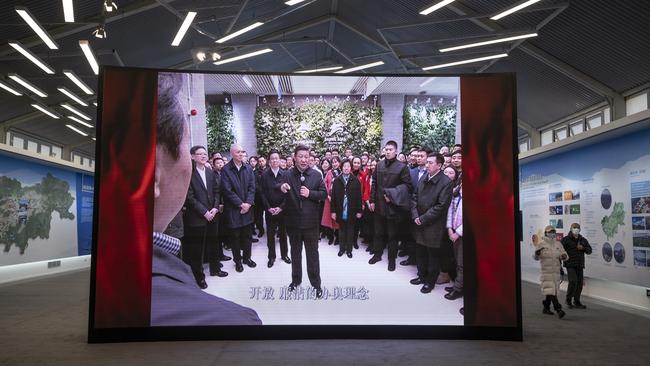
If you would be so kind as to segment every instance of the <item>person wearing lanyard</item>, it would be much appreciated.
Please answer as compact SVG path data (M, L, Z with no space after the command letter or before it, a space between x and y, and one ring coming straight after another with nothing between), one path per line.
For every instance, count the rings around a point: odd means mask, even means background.
M447 223L448 234L453 246L453 251L456 264L456 277L453 285L444 289L448 292L445 296L446 299L453 300L463 297L463 248L462 239L463 231L462 196L462 183L461 183L458 190L453 195L452 202L448 210Z

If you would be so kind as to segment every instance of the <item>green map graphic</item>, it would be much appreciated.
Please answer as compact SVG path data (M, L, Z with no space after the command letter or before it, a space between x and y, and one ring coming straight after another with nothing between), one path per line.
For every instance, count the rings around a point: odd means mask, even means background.
M615 202L611 215L603 217L601 224L604 232L608 240L611 240L618 231L618 226L624 226L624 221L625 215L623 203L619 202Z
M57 212L61 219L73 220L76 216L69 211L74 201L73 196L69 193L70 187L67 182L55 177L48 173L39 184L23 187L19 180L5 176L0 176L0 245L4 245L4 252L8 252L13 244L19 248L20 254L24 254L30 240L38 238L48 239L50 234L50 224L53 212Z

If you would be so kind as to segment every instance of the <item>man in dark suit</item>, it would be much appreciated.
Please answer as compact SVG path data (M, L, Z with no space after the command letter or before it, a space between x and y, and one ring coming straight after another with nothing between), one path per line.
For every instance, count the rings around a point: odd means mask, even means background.
M408 220L410 224L402 226L404 231L402 236L404 239L401 246L399 256L408 256L408 258L400 263L400 265L416 265L415 252L415 241L413 237L414 224L409 220ZM414 148L409 156L413 156L414 162L414 167L410 168L411 180L415 189L422 178L426 176L426 170L425 166L428 153L427 149L423 147L417 147L419 148Z
M266 211L267 242L268 252L268 268L272 267L276 259L275 240L276 234L279 234L280 250L282 260L289 264L292 262L288 256L288 250L286 228L284 220L284 214L282 208L284 200L284 194L280 191L279 187L281 183L282 176L287 173L280 169L280 156L278 150L272 150L269 155L269 161L270 167L265 170L260 178L260 187L262 206L259 208Z
M413 196L411 207L411 217L416 226L414 234L416 242L416 257L418 276L409 282L414 285L423 285L420 291L427 294L433 290L440 271L440 249L445 237L448 208L452 198L452 189L453 182L445 175L440 170L444 162L444 157L438 153L430 153L426 161L427 174L419 183Z
M218 232L219 210L220 201L219 184L216 179L214 172L206 167L208 156L206 149L202 146L195 146L190 149L193 162L192 174L186 200L186 209L184 221L186 227L185 234L187 247L183 249L188 263L191 267L198 285L203 289L208 288L203 271L203 259L206 254L208 255L211 276L226 277L227 273L220 270L221 264L217 258L216 241ZM208 253L205 253L206 243L208 248Z
M384 149L385 159L378 162L372 179L369 209L375 213L375 233L373 251L373 257L369 260L369 264L374 264L381 260L385 246L388 248L388 260L389 258L388 271L395 271L395 261L398 253L397 246L398 231L402 218L400 214L395 214L396 210L391 209L392 204L386 194L384 189L391 188L395 188L401 185L405 185L409 193L412 192L412 183L410 173L406 164L397 160L397 143L394 141L388 141Z
M229 238L237 272L243 272L242 262L253 269L257 264L251 259L251 254L253 213L251 209L254 204L256 186L255 188L256 179L251 167L245 164L245 152L239 144L233 144L230 149L232 160L222 169L222 194L224 202L224 218L229 231Z
M321 174L309 167L310 151L308 147L303 145L298 145L294 151L294 167L284 174L280 188L285 195L283 210L285 211L285 221L290 241L292 262L292 281L288 289L293 292L302 282L302 247L304 243L306 252L308 276L311 284L316 290L316 298L322 297L318 250L320 217L320 201L325 200L327 194Z
M232 259L231 257L225 255L223 250L225 245L229 243L227 239L227 228L225 225L225 220L221 219L223 220L219 220L218 226L219 228L218 232L216 250L217 248L217 255L220 261L228 261ZM221 172L225 164L223 159L219 153L213 154L218 156L213 158L212 163L212 168L215 174L216 179L219 184L219 187L221 187ZM222 198L219 210L222 214L224 209L223 200Z
M206 293L198 287L189 266L178 258L181 247L180 241L175 237L163 233L185 202L192 174L192 169L189 150L189 131L186 114L179 98L179 91L183 84L182 75L160 73L158 80L158 93L154 187L152 250L151 314L150 326L199 325L261 325L262 322L254 310Z

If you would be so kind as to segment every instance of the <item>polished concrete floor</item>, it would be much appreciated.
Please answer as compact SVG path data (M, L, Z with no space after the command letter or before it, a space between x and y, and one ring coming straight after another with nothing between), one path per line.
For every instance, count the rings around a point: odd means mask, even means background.
M590 307L586 310L569 310L564 320L541 314L538 286L527 283L523 283L524 342L407 340L244 341L178 342L103 344L86 344L89 282L89 270L72 273L0 287L0 365L284 365L322 365L494 365L649 365L647 348L650 343L650 317L584 298L584 302Z

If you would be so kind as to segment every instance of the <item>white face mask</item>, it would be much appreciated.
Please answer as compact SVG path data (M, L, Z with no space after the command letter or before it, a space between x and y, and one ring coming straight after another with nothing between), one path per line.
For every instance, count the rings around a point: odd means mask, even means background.
M577 236L577 234L578 236L580 232L580 228L572 228L572 233Z

